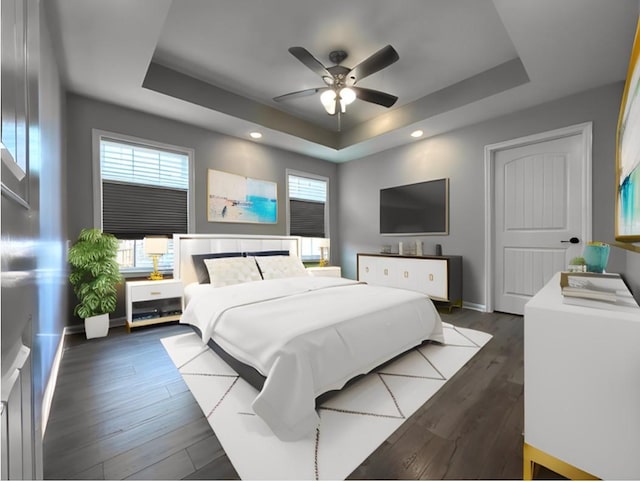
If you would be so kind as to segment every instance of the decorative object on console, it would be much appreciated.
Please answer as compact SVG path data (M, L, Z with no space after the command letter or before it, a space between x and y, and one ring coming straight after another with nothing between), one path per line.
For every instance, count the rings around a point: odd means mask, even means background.
M585 246L583 255L586 262L587 271L597 273L603 273L606 267L608 261L610 246L605 243L591 241Z
M403 246L403 252L402 254L406 256L415 256L416 254L416 248L415 244L411 243L405 243Z
M576 298L610 302L615 303L618 299L617 293L623 285L618 274L607 274L579 272L562 272L560 278L560 284L563 297L563 302L569 304L580 304Z
M271 181L259 180L220 171L208 169L208 197L207 201L208 221L213 222L258 223L268 223L272 224L277 222L277 184Z
M158 269L158 258L168 252L168 238L164 237L148 236L144 238L144 248L145 254L153 259L153 272L149 275L148 279L153 280L162 280L163 276Z
M575 257L570 260L568 267L568 271L571 272L585 272L587 271L586 266L586 261L584 257Z
M117 295L116 286L122 279L116 259L118 248L118 240L112 235L95 228L82 230L77 240L69 250L68 259L71 269L69 280L79 301L74 310L74 314L84 319L86 338L102 337L107 335L109 327L109 314L116 309Z
M441 244L436 244L435 251L435 255L438 256L442 256L442 248Z
M423 242L421 241L416 241L416 253L414 253L418 256L422 256L423 254Z

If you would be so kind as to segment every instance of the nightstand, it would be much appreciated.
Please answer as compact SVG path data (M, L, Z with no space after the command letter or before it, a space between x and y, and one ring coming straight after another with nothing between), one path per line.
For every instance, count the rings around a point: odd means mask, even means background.
M126 281L126 319L127 331L130 332L131 328L169 322L179 320L182 313L183 301L183 286L181 280L177 279L154 280Z
M316 267L312 267L306 268L310 275L315 276L337 277L341 277L341 268L338 266L324 266L322 267L318 266Z

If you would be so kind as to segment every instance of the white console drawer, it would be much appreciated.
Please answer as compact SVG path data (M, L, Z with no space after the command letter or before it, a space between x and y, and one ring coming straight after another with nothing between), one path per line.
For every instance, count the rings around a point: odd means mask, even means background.
M461 258L456 256L430 257L358 254L358 280L374 285L387 286L421 292L436 300L445 301L461 304Z
M422 276L422 281L424 284L424 288L428 295L433 298L444 300L448 300L448 290L447 261L443 260L421 260L422 267L420 271Z

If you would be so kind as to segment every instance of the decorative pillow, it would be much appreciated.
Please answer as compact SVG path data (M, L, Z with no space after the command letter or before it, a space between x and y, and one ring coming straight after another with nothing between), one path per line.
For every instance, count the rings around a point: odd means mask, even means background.
M263 280L290 277L310 276L299 258L295 256L261 256L255 258L262 274Z
M240 257L244 255L240 252L227 252L223 253L217 253L195 254L192 255L192 259L194 264L194 267L199 284L210 283L210 279L208 269L204 262L206 259L210 259L234 257Z
M253 281L261 280L262 279L254 258L236 257L228 257L226 258L221 258L205 259L204 262L207 267L211 284L214 287L219 287Z

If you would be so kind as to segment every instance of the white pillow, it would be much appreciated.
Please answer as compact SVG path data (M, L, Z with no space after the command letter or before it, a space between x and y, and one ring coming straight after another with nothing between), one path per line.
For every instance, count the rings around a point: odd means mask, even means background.
M254 258L236 257L230 258L219 258L205 259L204 262L209 273L210 282L213 287L219 287L253 281L262 280L261 276Z
M310 276L299 258L295 256L257 256L255 258L262 274L263 280L292 277Z

